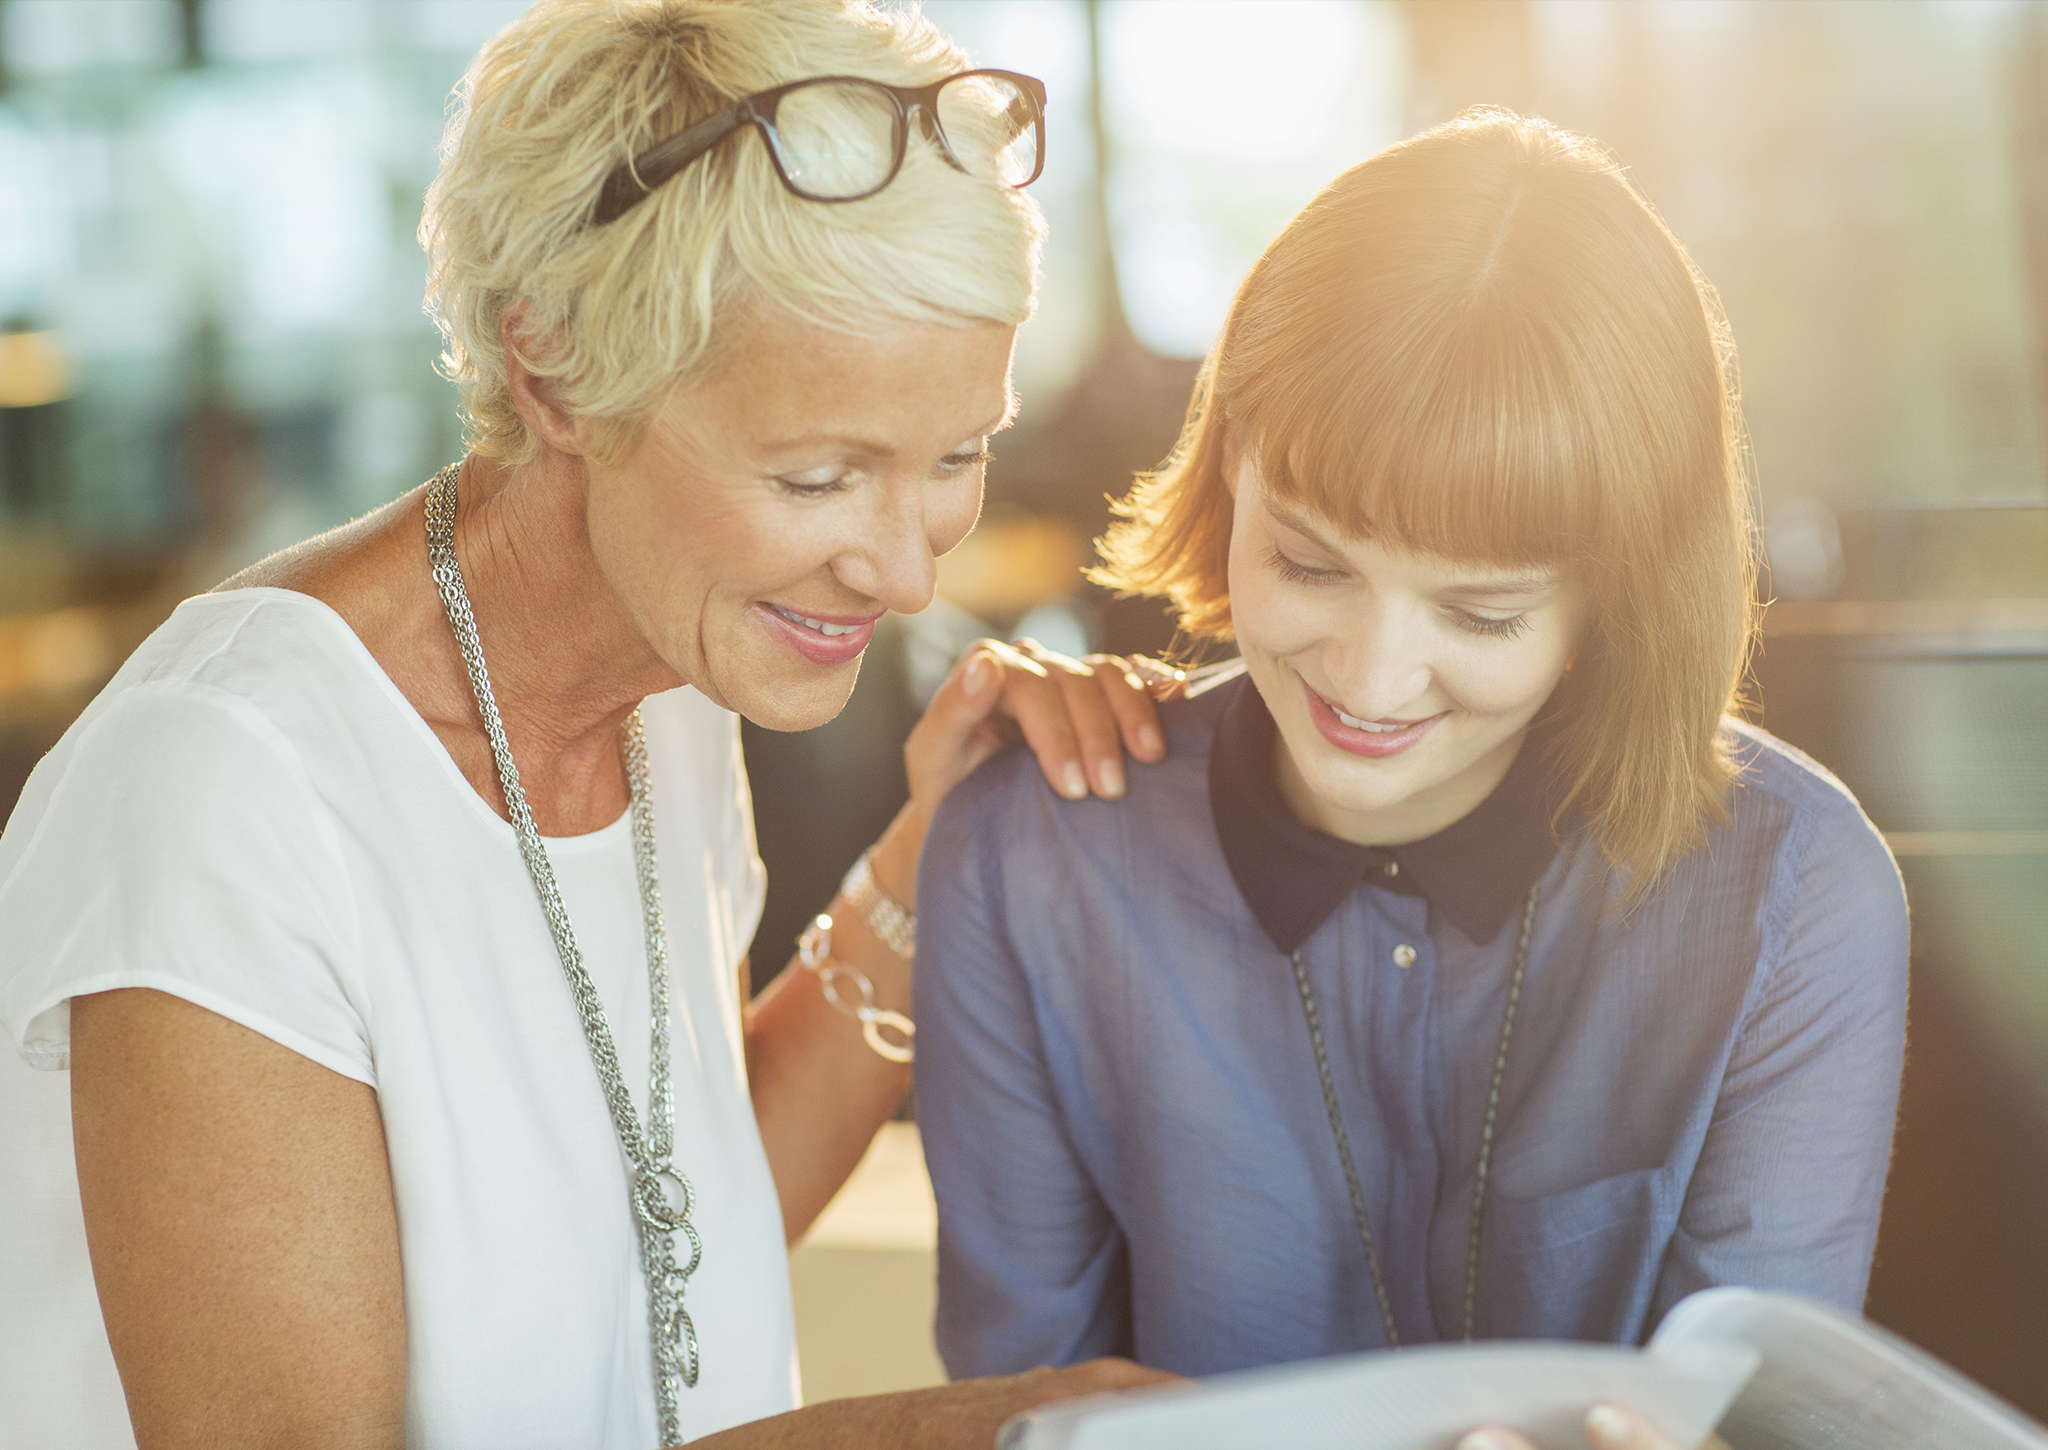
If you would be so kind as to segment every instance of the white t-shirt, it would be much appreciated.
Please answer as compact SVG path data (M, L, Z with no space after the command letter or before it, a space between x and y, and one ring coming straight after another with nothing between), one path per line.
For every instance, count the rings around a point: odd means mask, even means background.
M426 1450L460 1447L647 1450L658 1442L645 1288L621 1153L563 973L511 827L489 808L344 621L315 599L288 591L253 588L190 599L142 646L33 774L0 840L0 1023L33 1067L68 1066L69 997L119 987L158 988L227 1017L378 1092L395 1193L405 1281L408 1443ZM735 717L684 688L644 703L670 955L677 1163L693 1182L704 1256L685 1298L702 1342L702 1379L680 1404L688 1438L794 1407L798 1395L783 1223L746 1088L736 971L758 920L764 889ZM643 1119L650 1062L647 972L628 819L546 845Z

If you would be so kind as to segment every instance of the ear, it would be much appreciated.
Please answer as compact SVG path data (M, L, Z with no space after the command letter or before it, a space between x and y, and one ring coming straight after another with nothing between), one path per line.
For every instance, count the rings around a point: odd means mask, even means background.
M573 456L584 456L589 452L580 419L563 409L557 398L553 379L533 372L528 362L528 354L537 351L535 339L528 326L531 317L528 305L522 302L507 310L501 321L501 344L509 392L516 412L529 430L552 450Z

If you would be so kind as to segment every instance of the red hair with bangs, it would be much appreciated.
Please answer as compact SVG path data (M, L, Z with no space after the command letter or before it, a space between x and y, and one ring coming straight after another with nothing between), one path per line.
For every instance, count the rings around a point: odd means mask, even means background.
M1242 285L1198 383L1177 450L1159 471L1141 477L1102 542L1098 583L1170 599L1190 636L1227 639L1231 632L1227 570L1232 512L1228 468L1240 451L1256 458L1273 492L1348 533L1455 560L1561 568L1582 582L1592 609L1576 668L1545 708L1569 797L1637 895L1702 838L1708 819L1722 819L1730 769L1719 727L1734 703L1755 630L1753 533L1731 341L1716 296L1671 232L1597 143L1534 119L1482 108L1382 152L1333 181L1272 243Z

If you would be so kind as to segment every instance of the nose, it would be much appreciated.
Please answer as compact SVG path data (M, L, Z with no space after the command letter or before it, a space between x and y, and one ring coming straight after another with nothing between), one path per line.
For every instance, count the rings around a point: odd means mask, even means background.
M1346 712L1367 720L1407 718L1403 712L1425 695L1434 677L1426 647L1426 633L1407 610L1376 601L1361 605L1365 615L1356 630L1328 645L1324 666Z
M929 606L936 590L936 559L918 490L877 490L882 495L868 520L865 536L833 560L833 571L842 583L896 613L913 614Z

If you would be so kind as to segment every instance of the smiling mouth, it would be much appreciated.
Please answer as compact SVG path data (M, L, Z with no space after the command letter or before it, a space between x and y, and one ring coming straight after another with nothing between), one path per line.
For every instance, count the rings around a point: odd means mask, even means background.
M872 618L854 622L836 622L804 615L770 602L767 607L786 620L817 632L828 637L837 637L857 633L875 623Z
M1447 712L1412 720L1366 720L1344 712L1303 679L1302 684L1311 720L1327 742L1347 752L1370 758L1388 758L1402 754L1422 741L1445 718Z
M1422 722L1414 720L1389 722L1385 721L1370 721L1351 716L1331 703L1330 708L1341 723L1350 728L1372 733L1395 734Z

